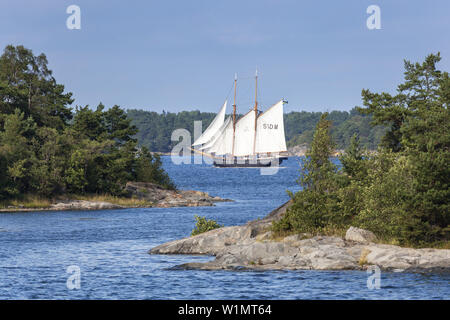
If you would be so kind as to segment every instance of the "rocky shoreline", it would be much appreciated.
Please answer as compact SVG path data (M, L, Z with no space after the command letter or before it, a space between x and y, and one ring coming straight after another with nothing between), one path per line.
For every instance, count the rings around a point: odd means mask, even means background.
M316 236L312 237L305 234L288 236L282 239L274 240L268 230L273 220L278 219L283 215L290 203L288 202L273 211L265 219L251 221L244 225L219 228L196 236L174 241L160 245L150 250L149 254L198 254L215 256L214 260L203 263L189 263L173 267L177 269L225 270L365 270L369 267L375 265L384 271L425 272L450 272L450 250L444 249L415 249L376 243L376 238L371 232L351 227L344 238L327 236Z
M153 207L159 207L163 208L174 207L183 207L187 206L191 207L202 206L212 206L217 202L228 202L233 200L225 199L215 196L216 197L211 196L206 192L190 190L171 190L165 189L158 185L152 183L136 182L128 182L125 188L129 195L138 199L148 201L153 203Z
M303 145L299 145L293 146L288 148L288 154L290 157L294 157L295 156L300 157L305 156L308 149L309 148L307 144L301 144ZM333 154L333 156L338 156L344 153L344 150L342 149L336 149Z
M121 205L103 201L78 200L68 199L55 199L51 205L47 207L37 208L27 208L23 206L9 206L8 208L0 209L0 212L21 212L44 211L86 210L100 210L119 209L145 207L159 207L157 208L183 207L214 206L214 203L218 202L233 201L228 199L223 199L219 197L214 197L205 192L190 190L168 190L163 188L158 185L152 183L134 182L128 182L125 188L128 195L127 199L136 199L146 203L135 205Z

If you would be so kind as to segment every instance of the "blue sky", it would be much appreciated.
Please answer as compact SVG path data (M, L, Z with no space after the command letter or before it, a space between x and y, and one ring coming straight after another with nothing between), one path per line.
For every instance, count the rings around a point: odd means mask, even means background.
M403 59L421 61L429 53L440 51L443 58L439 66L443 70L450 70L450 2L446 0L423 1L395 0L297 1L293 0L225 1L170 1L62 1L42 1L2 0L0 4L0 46L23 44L37 54L45 52L58 83L66 84L66 89L74 93L75 104L96 106L101 100L107 107L117 104L125 108L135 108L157 111L177 111L186 110L217 111L230 91L235 71L238 73L238 110L245 113L253 103L253 73L257 65L260 75L259 95L263 109L281 98L289 99L286 111L309 111L348 110L361 103L361 88L368 88L374 91L393 91L403 76ZM66 25L66 7L76 3L81 9L81 30L67 30ZM370 30L366 27L367 7L376 3L381 9L381 30Z

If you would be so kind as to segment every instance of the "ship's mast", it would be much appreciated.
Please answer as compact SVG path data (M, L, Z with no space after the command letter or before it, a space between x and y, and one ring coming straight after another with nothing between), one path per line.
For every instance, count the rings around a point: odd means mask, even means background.
M234 159L235 136L236 120L236 92L237 78L237 74L235 74L234 85L234 94L233 113L233 131L232 150L232 155Z
M257 121L258 111L257 107L258 107L257 97L257 93L258 75L258 71L256 68L255 77L255 103L254 108L255 116L254 131L253 150L253 155L255 155L256 139Z

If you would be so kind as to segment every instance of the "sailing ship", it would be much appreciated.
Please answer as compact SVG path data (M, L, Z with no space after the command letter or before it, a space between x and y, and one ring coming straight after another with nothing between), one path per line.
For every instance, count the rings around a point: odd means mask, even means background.
M257 90L258 80L258 73L256 70L255 77L255 102L253 108L237 120L236 117L236 97L237 77L235 74L234 85L234 94L233 113L225 119L227 104L227 99L209 126L197 140L192 144L193 148L192 150L205 156L212 158L214 166L219 167L260 167L277 166L287 159L287 151L285 139L283 113L283 105L288 102L282 99L269 108L264 112L258 110Z

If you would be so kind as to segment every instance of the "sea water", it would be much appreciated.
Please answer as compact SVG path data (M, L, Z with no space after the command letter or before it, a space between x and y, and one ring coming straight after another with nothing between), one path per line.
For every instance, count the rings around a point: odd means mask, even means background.
M218 271L170 270L175 266L183 263L207 261L214 258L207 256L165 255L149 255L148 250L164 242L189 236L195 224L194 215L206 216L226 226L242 224L250 220L263 217L289 199L286 190L297 191L299 187L297 183L300 165L299 158L291 158L283 163L276 174L263 176L258 168L215 168L205 164L173 164L170 157L163 157L164 167L180 189L190 189L208 192L212 195L235 200L209 207L155 208L91 211L55 211L0 214L0 299L446 299L450 298L450 275L441 274L394 273L381 272L380 289L371 289L367 285L369 275L364 271Z

